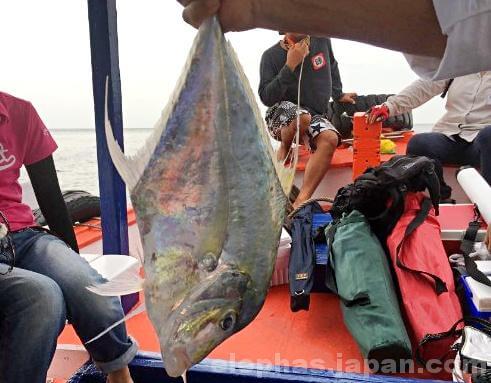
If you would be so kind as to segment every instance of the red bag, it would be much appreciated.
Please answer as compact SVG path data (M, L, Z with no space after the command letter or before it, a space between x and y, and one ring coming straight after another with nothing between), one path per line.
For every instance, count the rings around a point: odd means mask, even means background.
M405 200L405 210L387 241L387 245L398 282L402 300L401 306L409 335L413 344L413 349L417 349L419 344L426 335L445 332L456 322L462 318L462 311L456 291L452 271L440 237L440 227L430 200L422 193L407 193ZM426 346L422 353L423 359L441 359L449 352L453 339L448 339Z

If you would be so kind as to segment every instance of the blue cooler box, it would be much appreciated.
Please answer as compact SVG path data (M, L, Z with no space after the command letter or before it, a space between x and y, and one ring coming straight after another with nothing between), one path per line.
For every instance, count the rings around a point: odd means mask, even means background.
M480 318L486 320L491 321L491 288L473 280L470 276L460 276L460 282L463 287L463 291L465 295L464 302L464 307L466 315Z
M312 231L312 235L314 236L320 226L324 226L332 222L332 216L328 213L316 213L313 218ZM317 265L327 265L328 253L328 246L325 244L316 244L316 261Z

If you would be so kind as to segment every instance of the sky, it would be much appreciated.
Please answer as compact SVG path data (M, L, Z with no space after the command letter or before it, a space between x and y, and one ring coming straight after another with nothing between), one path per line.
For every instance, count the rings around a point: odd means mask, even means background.
M32 102L49 129L94 129L89 32L86 0L0 0L1 23L0 90ZM186 58L196 31L181 20L181 6L174 0L119 0L117 4L121 78L122 83L124 128L151 128L158 119L171 94ZM333 39L333 50L338 61L345 91L361 94L380 93L396 93L418 77L412 72L401 54L363 44ZM253 89L257 89L259 80L259 63L262 52L279 40L279 36L276 32L264 30L255 30L246 32L227 34L237 52ZM422 124L434 123L444 111L443 101L438 97L414 111L415 123Z

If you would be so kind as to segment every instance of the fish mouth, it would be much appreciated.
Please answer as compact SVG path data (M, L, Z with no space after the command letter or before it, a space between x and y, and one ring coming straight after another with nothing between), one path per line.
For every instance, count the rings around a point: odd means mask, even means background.
M175 346L167 352L164 352L164 366L167 373L170 377L176 378L181 376L190 368L194 365L186 350L185 346Z

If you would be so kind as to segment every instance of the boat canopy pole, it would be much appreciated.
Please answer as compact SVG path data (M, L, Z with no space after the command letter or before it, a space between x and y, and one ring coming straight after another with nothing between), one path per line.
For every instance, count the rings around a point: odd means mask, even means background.
M124 183L113 165L107 146L105 135L105 96L106 78L109 77L108 101L108 113L114 136L124 151L123 137L122 100L118 50L117 17L116 0L88 0L88 12L90 35L93 90L96 133L99 185L101 202L101 217L103 240L103 254L129 254L126 191ZM122 298L123 307L126 312L138 302L138 294L133 294Z

